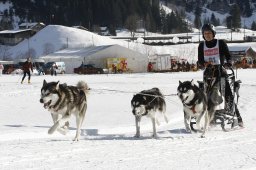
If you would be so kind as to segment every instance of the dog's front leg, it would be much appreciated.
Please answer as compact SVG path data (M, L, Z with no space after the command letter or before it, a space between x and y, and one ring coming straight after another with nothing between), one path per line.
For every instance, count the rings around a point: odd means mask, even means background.
M53 119L53 123L56 123L58 119L59 115L57 114L51 113L52 119Z
M153 129L153 138L157 138L156 127L156 118L155 117L151 117Z
M186 132L191 133L191 129L190 124L191 120L191 116L190 116L187 114L186 113L184 110L184 123L186 131Z
M55 123L54 124L48 131L48 134L53 134L56 130L58 128L64 125L66 121L67 122L69 120L70 116L70 114L68 114L64 116Z
M205 138L205 134L208 129L208 128L210 121L209 115L207 109L204 114L205 118L204 127L202 135L201 133L201 138Z
M136 132L135 137L139 138L140 136L140 126L141 116L135 116L136 130Z

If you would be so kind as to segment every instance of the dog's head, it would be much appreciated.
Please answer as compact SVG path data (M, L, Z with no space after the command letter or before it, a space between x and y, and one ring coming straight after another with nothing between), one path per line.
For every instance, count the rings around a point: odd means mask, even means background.
M147 96L141 94L137 94L135 95L134 95L131 101L132 111L133 115L138 116L142 116L147 114L147 108L146 110L147 100Z
M58 101L59 97L59 81L57 82L53 82L47 83L44 79L43 84L43 85L41 89L41 94L40 103L43 103L44 104L44 108L47 109L51 108Z
M195 87L194 81L193 80L191 81L187 81L183 82L179 81L179 85L177 89L177 94L180 99L182 102L183 103L187 103L193 99L195 95L194 87Z

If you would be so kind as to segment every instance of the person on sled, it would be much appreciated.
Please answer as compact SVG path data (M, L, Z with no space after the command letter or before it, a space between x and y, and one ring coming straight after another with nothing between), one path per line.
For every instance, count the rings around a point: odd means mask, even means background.
M225 68L229 68L232 67L232 59L227 45L224 40L220 40L215 38L216 33L215 29L213 25L208 23L209 24L204 24L202 28L202 33L204 41L199 43L198 50L198 64L200 68L204 69L207 67L214 67L215 72L213 75L217 80L221 77L223 77L227 78L227 73L225 69ZM232 97L232 92L228 82L226 78L225 81L226 85L225 92L225 98L227 104L228 100ZM235 107L239 126L243 127L243 121L238 109L236 105ZM204 78L205 76L205 71L204 73Z

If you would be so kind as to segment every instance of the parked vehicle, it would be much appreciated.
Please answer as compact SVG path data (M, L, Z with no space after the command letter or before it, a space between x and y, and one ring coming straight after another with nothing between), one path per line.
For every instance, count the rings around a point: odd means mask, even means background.
M103 74L104 72L103 68L98 68L91 64L81 64L79 67L75 68L74 69L74 73L81 74Z
M45 74L51 74L51 70L54 63L56 63L57 66L56 71L57 74L64 74L66 71L66 67L64 62L50 62L46 63L44 66L43 64L43 69Z
M23 68L22 67L22 66L18 64L3 64L4 66L3 74L10 74L15 71L15 70Z

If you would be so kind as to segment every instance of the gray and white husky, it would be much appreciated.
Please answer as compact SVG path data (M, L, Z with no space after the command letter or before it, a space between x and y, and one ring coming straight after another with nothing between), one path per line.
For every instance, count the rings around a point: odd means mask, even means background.
M191 81L187 81L183 82L179 81L179 85L177 89L178 94L177 94L181 101L183 105L184 115L184 122L186 130L186 131L191 133L191 127L190 123L192 118L195 118L196 122L197 129L198 131L202 131L201 137L205 137L205 133L208 128L209 122L209 117L207 107L207 100L206 96L203 91L204 90L199 89L199 87L195 85L193 80ZM204 117L203 127L202 125L202 121Z
M41 90L41 94L40 103L44 103L44 108L50 110L54 124L48 131L48 134L53 134L56 130L65 135L68 131L69 127L69 121L71 114L75 115L76 119L76 123L77 127L76 134L74 141L78 141L80 137L80 129L82 125L85 115L87 107L86 93L89 90L87 84L83 81L78 82L77 86L68 86L65 84L60 84L58 80L58 82L51 82L47 83L44 79L43 84Z
M156 138L157 138L156 129L156 122L159 126L159 122L156 115L157 112L162 112L164 116L166 122L168 122L168 119L165 113L166 109L166 103L163 95L158 88L151 88L153 89L145 90L141 91L141 92L134 95L131 101L132 111L132 112L135 117L136 128L136 132L135 137L140 137L140 125L141 117L143 116L147 116L151 118L153 129L153 137Z

